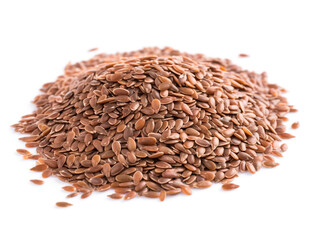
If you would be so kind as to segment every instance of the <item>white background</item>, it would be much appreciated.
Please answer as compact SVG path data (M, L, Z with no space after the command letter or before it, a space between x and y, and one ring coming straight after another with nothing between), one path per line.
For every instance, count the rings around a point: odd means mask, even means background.
M215 239L319 239L318 228L319 203L318 192L318 135L318 71L319 67L318 6L315 1L163 1L6 1L0 0L0 25L1 119L0 220L0 240L21 239ZM55 208L55 202L65 200L66 193L60 188L66 184L49 177L41 187L31 184L28 179L40 178L40 174L28 171L35 163L23 159L14 151L24 145L16 139L20 137L9 126L19 120L20 116L30 113L34 108L30 102L37 94L42 84L55 80L67 63L89 58L94 55L86 50L96 47L108 53L135 50L146 46L168 46L193 53L199 52L214 57L230 58L237 64L257 72L267 71L270 82L277 83L287 89L289 102L299 109L299 113L290 115L288 131L296 135L296 139L288 141L289 149L279 161L281 165L275 169L264 169L253 176L243 174L235 181L241 188L231 192L222 192L220 184L215 184L209 189L194 191L192 196L181 195L168 198L164 203L157 200L138 198L127 202L108 199L106 193L94 194L86 200L72 199L74 206L64 209ZM300 130L290 130L290 123L300 120ZM248 53L250 58L238 59L238 53Z

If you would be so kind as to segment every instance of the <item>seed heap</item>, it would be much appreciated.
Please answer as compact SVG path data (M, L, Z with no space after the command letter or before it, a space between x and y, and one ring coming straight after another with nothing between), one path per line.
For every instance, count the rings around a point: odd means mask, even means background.
M66 66L64 75L59 77L55 82L45 84L42 89L43 94L36 97L34 102L38 108L35 112L22 118L18 124L13 125L16 131L30 135L19 139L26 141L26 147L36 147L38 155L33 155L25 150L17 150L27 159L37 159L37 165L30 170L41 171L44 178L54 175L63 181L73 184L63 189L73 192L68 197L76 196L80 192L83 198L88 197L94 190L103 191L113 188L115 192L108 196L115 199L131 199L138 195L164 200L165 196L180 193L191 195L191 188L206 188L211 186L213 182L223 182L225 190L236 189L238 185L230 184L240 171L254 173L262 167L274 167L278 165L271 155L282 156L280 152L288 150L286 144L280 146L279 141L294 137L287 133L283 122L287 120L285 114L296 111L281 94L285 90L274 84L267 83L266 74L258 74L244 70L227 60L208 58L201 54L193 55L179 52L169 48L147 48L135 52L112 55L100 54L89 60Z

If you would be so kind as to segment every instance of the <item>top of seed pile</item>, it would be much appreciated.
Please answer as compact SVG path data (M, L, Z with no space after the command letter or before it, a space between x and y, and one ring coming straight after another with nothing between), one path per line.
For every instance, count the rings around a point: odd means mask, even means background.
M23 117L18 124L13 125L16 131L31 135L20 139L26 142L26 147L37 147L38 156L37 169L46 171L46 177L51 173L63 181L73 184L75 190L84 194L83 198L89 195L94 190L103 191L113 187L116 193L109 196L113 198L122 198L123 194L127 194L124 198L129 199L138 195L163 199L168 195L179 193L191 194L191 188L202 188L209 187L212 181L226 183L230 183L240 171L257 172L262 166L271 167L278 165L270 155L281 156L279 140L294 137L285 132L286 113L296 111L280 93L285 91L275 84L269 84L266 79L266 74L258 74L244 70L227 60L208 58L201 54L193 55L179 52L170 48L148 48L133 52L113 55L100 54L89 60L66 66L64 75L59 77L55 82L45 84L42 89L43 93L34 99L37 109L34 113ZM226 185L224 189L235 189L233 185Z

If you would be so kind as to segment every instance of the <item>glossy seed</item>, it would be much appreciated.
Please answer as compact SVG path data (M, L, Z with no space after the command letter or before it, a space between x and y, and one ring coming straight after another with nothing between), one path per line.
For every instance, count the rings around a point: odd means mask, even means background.
M222 187L223 190L232 190L240 187L238 186L240 185L237 185L233 183L225 183L227 184L223 184Z
M56 205L58 207L68 207L73 205L67 202L57 202Z
M38 165L37 165L29 170L32 170L30 171L42 172L48 168L49 167L45 164L40 164Z

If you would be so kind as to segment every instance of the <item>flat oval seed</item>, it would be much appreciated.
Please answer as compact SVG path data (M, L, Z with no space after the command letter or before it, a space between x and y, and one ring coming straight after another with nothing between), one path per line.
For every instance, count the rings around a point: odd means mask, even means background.
M233 183L225 183L227 184L223 184L222 187L223 190L232 190L240 187L238 186L240 185L237 185Z

